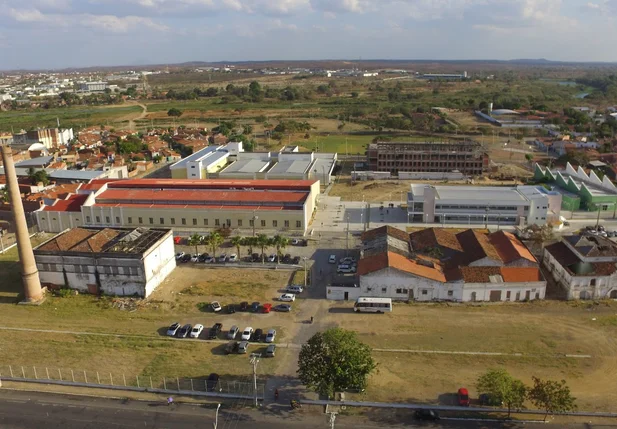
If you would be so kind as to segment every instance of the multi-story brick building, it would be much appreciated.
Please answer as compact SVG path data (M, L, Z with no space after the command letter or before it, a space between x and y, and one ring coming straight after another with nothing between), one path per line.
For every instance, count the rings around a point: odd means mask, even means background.
M489 168L489 157L480 143L469 141L462 141L458 142L379 142L370 144L367 151L368 167L370 171L387 171L397 176L399 172L450 172L456 170L468 176L480 175Z

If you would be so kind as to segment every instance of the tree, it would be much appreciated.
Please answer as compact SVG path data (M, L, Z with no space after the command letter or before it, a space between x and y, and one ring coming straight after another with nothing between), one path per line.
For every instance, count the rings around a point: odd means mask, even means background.
M168 110L167 114L171 117L180 117L183 113L182 111L176 108L172 108Z
M193 246L195 246L195 253L198 254L198 245L202 243L202 237L198 234L194 234L190 236L188 240L188 245Z
M274 236L272 240L272 244L276 247L277 253L277 262L281 263L280 262L280 258L282 251L282 249L286 248L289 244L289 242L288 238L281 236L277 234L277 235Z
M212 251L213 257L216 258L216 251L220 245L224 242L224 238L217 232L213 232L206 238L205 242L210 248Z
M28 176L31 181L32 185L38 185L36 184L41 183L44 185L42 186L46 186L50 183L50 179L48 173L44 170L38 170L38 171L31 167L28 171Z
M238 257L242 256L241 255L241 244L242 246L244 242L242 237L238 236L234 236L231 240L231 244L236 247Z
M530 390L528 396L532 403L537 407L545 410L544 422L549 413L562 412L566 412L574 410L576 406L575 402L576 398L571 395L569 387L566 384L565 380L557 381L540 379L534 376L532 377L534 385Z
M359 97L359 93L355 91L354 90L351 94L352 99L353 98L357 98Z
M371 350L369 346L359 341L355 332L337 328L332 328L323 332L319 332L309 339L307 343L302 346L299 356L298 369L299 378L303 384L325 397L332 398L335 392L350 388L364 389L367 384L367 377L377 367L371 355Z
M262 262L263 264L265 261L265 249L271 245L271 239L264 234L259 234L256 238L255 244L261 248L261 252Z
M533 154L529 153L525 154L525 156L526 160L530 162L531 164L531 160L532 161L534 157Z
M508 409L508 418L510 415L512 407L518 409L522 408L527 394L527 387L519 380L512 377L508 372L503 369L491 369L479 377L476 384L477 390L488 394L492 405L498 405L505 404Z

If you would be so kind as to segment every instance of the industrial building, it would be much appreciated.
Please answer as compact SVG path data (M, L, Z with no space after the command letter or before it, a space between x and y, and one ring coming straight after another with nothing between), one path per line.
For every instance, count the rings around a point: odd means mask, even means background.
M480 143L469 141L461 141L459 142L379 142L369 144L367 151L368 170L379 172L387 171L397 176L400 172L449 172L456 171L468 176L476 176L481 175L489 168L489 156Z
M601 180L593 170L588 175L580 165L577 170L568 162L565 170L551 170L536 164L535 167L534 179L538 181L544 181L553 186L553 191L562 194L562 209L568 211L584 210L604 212L604 216L614 216L617 209L617 188L606 175Z
M362 234L362 253L358 265L359 287L327 286L328 299L343 300L353 300L359 297L385 297L403 301L448 301L463 302L486 301L515 301L543 299L545 295L546 283L542 276L536 259L521 241L512 234L502 230L487 234L471 229L456 233L453 229L429 228L409 234L387 225Z
M100 92L104 91L107 87L107 82L99 81L101 82L83 82L79 83L79 91L90 92Z
M562 241L545 247L543 257L543 265L553 278L556 284L562 288L567 294L567 299L617 299L617 245L612 240L598 236L571 235L562 237Z
M541 186L492 187L484 186L447 186L416 184L412 184L408 197L408 218L410 222L436 223L449 224L461 224L536 225L543 225L553 219L558 220L560 215L562 200L562 195L557 192L547 190Z
M40 230L50 232L59 232L65 229L83 226L112 227L170 227L176 232L189 234L199 231L206 231L224 227L257 232L274 230L304 233L311 223L320 189L319 181L255 180L228 180L206 179L199 180L153 179L137 179L133 180L95 180L81 187L77 193L44 206L34 213Z
M209 146L179 161L170 167L173 179L213 179L217 178L231 180L318 180L323 184L330 184L337 160L337 153L326 153L298 152L296 147L286 147L278 152L244 152L242 142L233 142L222 146Z
M97 228L87 228L81 227L66 230L35 248L34 253L42 285L55 289L66 288L94 294L148 297L163 280L172 272L176 265L172 229L131 228L127 229Z

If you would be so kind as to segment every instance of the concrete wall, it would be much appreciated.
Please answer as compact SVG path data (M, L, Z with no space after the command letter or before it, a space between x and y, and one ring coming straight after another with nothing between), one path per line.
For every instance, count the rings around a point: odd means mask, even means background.
M84 218L81 212L62 212L38 211L34 212L35 218L40 231L58 233L64 231L65 229L79 227L85 225Z
M491 292L500 292L501 294L499 301L524 301L529 293L529 300L540 299L544 299L546 290L546 281L540 281L538 282L514 283L466 283L464 287L462 300L465 302L476 301L491 301Z
M449 172L451 173L443 172L398 172L398 178L402 180L462 180L466 178L466 176L459 172Z
M361 296L362 296L360 287L353 287L331 286L327 286L326 293L326 298L330 300L345 300L345 293L348 293L347 301L354 301Z

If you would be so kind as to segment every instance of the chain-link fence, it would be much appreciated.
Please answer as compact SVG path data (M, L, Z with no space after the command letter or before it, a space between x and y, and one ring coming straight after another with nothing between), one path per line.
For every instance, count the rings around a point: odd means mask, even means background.
M0 365L0 379L16 381L36 381L43 382L48 381L61 384L90 387L106 387L162 391L169 392L209 392L219 394L249 396L253 397L255 393L254 384L246 381L226 380L222 378L208 376L196 378L162 377L143 375L130 375L120 372L111 372L35 366ZM256 391L258 398L264 398L264 385L258 382Z

